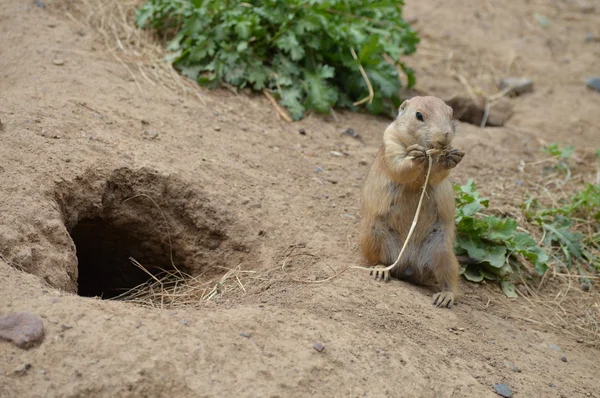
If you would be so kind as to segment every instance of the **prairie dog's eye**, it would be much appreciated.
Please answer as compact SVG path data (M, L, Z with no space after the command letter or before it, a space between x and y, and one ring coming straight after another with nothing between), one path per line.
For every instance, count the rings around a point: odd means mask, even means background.
M424 120L423 116L420 112L416 112L416 116L417 120L421 121L422 123Z

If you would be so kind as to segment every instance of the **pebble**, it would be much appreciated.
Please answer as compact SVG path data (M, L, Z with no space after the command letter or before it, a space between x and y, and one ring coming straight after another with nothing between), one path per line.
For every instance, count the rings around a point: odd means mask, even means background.
M367 166L368 165L368 161L364 160L360 160L359 163L359 165L363 166Z
M65 61L61 59L54 59L53 62L54 65L60 66L64 65Z
M304 135L306 135L306 130L304 128L300 128L299 130L299 134Z
M335 157L341 157L344 155L340 152L334 151L331 151L330 154Z
M510 398L513 394L511 388L506 384L494 384L494 388L496 393L501 396L506 398Z
M41 8L45 8L45 3L40 0L34 0L34 4L38 7Z
M351 128L347 128L347 129L342 131L341 134L342 135L347 135L353 138L357 139L362 142L363 141L362 136L353 129Z
M240 333L240 335L241 337L250 338L250 334L245 332L244 332Z
M600 37L598 36L596 36L592 33L587 33L585 36L585 42L596 42L600 41Z
M0 339L10 341L22 349L27 349L36 345L41 342L44 336L44 326L42 320L37 316L33 314L25 312L20 312L0 317Z
M242 205L245 205L249 203L250 202L250 198L243 198L241 202Z
M587 79L586 84L588 87L596 91L600 92L600 77L591 77Z
M337 179L333 178L329 178L326 180L332 184L337 184L339 181Z
M533 91L533 82L531 79L525 78L510 77L506 78L500 79L499 86L500 89L504 89L507 87L514 86L511 92L517 95L519 95Z
M13 373L22 375L26 373L31 367L31 364L27 363L24 363L19 365L14 369Z
M557 351L560 351L561 350L560 347L554 344L550 343L549 345L548 343L548 347Z
M313 343L313 348L319 352L322 352L325 348L325 346L323 344L319 343L315 343L314 345Z
M159 134L157 130L145 130L142 135L144 139L148 139L153 140L157 138Z
M183 319L179 321L180 324L186 326L188 325L188 321L184 319Z
M588 292L590 289L590 285L586 283L582 283L580 286L581 290L585 292Z
M567 362L568 360L566 356L562 356L561 359L563 362Z
M214 129L215 131L219 131L222 129L218 126L215 126Z

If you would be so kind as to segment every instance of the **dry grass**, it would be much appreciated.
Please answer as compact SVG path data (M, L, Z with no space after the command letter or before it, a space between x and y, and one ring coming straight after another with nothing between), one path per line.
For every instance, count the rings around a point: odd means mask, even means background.
M145 2L142 0L63 0L57 2L54 7L85 30L91 29L116 61L121 64L134 81L140 93L144 93L144 85L157 86L166 90L173 91L183 96L193 95L206 105L210 100L195 83L178 73L173 67L171 63L165 60L165 50L164 43L151 33L137 28L135 24L135 11Z
M165 270L157 275L152 274L134 258L130 258L131 263L148 274L150 279L146 282L127 291L112 299L157 309L170 309L188 307L197 307L210 300L219 300L227 291L240 290L245 293L246 291L242 278L246 275L255 273L257 271L241 270L241 264L233 269L223 268L228 271L218 279L206 279L203 275L195 276L183 273L177 270Z
M538 284L537 287L523 283L523 289L517 290L522 299L527 303L528 312L515 313L513 308L506 308L507 316L516 319L537 325L543 326L563 332L579 342L600 348L600 292L596 286L590 286L590 291L583 291L578 280L579 276L559 273L551 269Z

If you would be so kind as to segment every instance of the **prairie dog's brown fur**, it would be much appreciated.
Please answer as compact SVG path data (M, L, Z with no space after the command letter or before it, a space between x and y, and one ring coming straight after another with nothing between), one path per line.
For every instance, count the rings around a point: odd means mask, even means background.
M433 296L434 304L449 307L454 303L459 275L459 265L453 250L455 234L455 194L448 177L451 171L462 159L464 152L449 147L455 134L452 109L438 97L413 97L401 104L397 118L383 133L383 143L368 173L362 189L361 202L360 250L366 261L374 267L376 279L389 280L390 275L420 283L435 281L440 285L441 291ZM418 221L399 264L389 272L377 271L377 267L382 268L395 262L405 241L416 211L428 167L426 151L430 149L441 149L442 155L432 155L432 168Z

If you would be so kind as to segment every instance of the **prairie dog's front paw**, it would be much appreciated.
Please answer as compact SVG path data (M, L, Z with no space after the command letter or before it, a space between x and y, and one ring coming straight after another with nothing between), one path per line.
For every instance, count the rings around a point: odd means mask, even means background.
M411 157L413 161L414 162L419 163L423 163L427 155L425 150L421 145L415 144L410 146L406 148L407 154L407 156Z
M441 158L439 161L442 166L447 169L451 169L457 166L457 165L462 159L464 155L464 152L458 149L452 149L443 156Z

